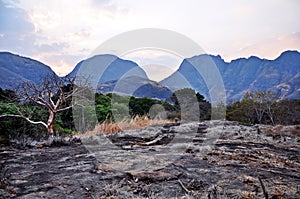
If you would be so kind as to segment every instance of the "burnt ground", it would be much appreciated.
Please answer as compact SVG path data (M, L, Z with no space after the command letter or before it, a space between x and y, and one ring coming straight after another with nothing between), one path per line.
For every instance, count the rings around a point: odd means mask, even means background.
M140 130L126 132L107 136L118 150L110 149L102 153L97 153L92 146L96 146L95 137L89 146L86 142L65 146L48 147L41 145L33 148L19 149L8 147L0 147L0 198L212 198L300 198L300 126L282 127L254 126L241 125L235 122L208 121L201 123L193 123L181 125L176 124L163 126L155 126ZM137 166L136 162L140 163L146 161L140 154L160 151L162 147L169 146L178 134L187 133L192 131L195 135L185 149L179 152L175 150L177 154L176 158L169 161L161 157L163 153L157 156L151 154L151 159L146 166ZM122 160L112 158L125 151L137 156L123 156ZM179 146L183 145L187 140L182 139L183 140L175 143ZM212 137L218 134L216 142L211 142ZM121 167L118 161L122 161ZM166 164L157 164L161 162Z

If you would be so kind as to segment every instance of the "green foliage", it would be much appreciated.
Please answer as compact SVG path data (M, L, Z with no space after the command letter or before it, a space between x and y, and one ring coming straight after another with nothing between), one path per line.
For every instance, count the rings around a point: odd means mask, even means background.
M98 122L101 123L107 120L112 120L111 103L111 94L105 95L96 93L95 99L96 113Z
M160 102L156 100L148 98L139 98L131 97L129 103L129 111L131 116L133 117L139 115L137 116L142 116L147 115L151 107L155 104L159 104Z
M185 88L183 89L178 90L171 96L171 100L172 100L174 104L175 114L173 111L172 115L176 115L176 117L181 118L181 119L186 118L189 120L199 120L210 119L211 117L211 104L205 100L204 96L200 94L195 92L195 90L189 88Z
M221 102L217 104L218 105L212 108L212 119L215 120L224 120L226 117L226 105L222 102Z
M205 97L199 93L196 93L196 97L198 102L207 102L205 99Z
M29 123L22 118L10 117L4 117L0 118L0 136L8 138L8 140L21 139L19 138L29 136L38 140L39 139L44 135L47 131L45 127L41 125L34 125ZM12 114L18 114L18 110L22 111L25 115L32 118L32 120L39 120L43 118L47 117L46 111L42 109L43 108L37 106L33 106L29 104L17 104L9 102L5 102L1 101L0 104L0 113L1 115Z
M96 93L95 96L95 104L108 105L112 104L111 103L111 98L112 94L102 95L104 94Z
M7 90L4 91L0 88L0 115L20 115L21 112L24 117L27 117L34 121L47 121L48 117L48 112L44 107L34 104L30 102L12 102L17 98L13 91ZM2 134L9 134L9 136L14 136L18 134L40 134L46 132L46 128L41 125L34 125L29 123L22 118L8 117L2 117L0 121L0 129ZM59 132L71 132L70 128L66 128L64 124L67 122L62 122L61 116L66 115L63 113L57 115L58 120L54 126L55 130ZM71 114L66 111L69 115ZM72 118L68 119L71 120Z
M129 117L142 116L148 115L149 111L154 104L159 104L163 106L165 110L170 112L175 111L175 107L166 101L159 101L154 99L146 98L137 98L129 96L123 96L116 94L110 94L105 95L101 94L96 94L95 103L96 101L96 110L98 122L109 121L120 121L124 119L129 119Z
M96 104L96 111L98 123L99 122L101 123L107 120L111 120L111 114L112 116L111 108L111 104L107 105L100 104Z
M112 100L113 103L117 102L118 103L128 104L129 100L130 102L131 96L123 96L113 93L107 95L110 96Z
M16 104L8 102L2 101L0 101L0 112L2 115L9 114L18 114L17 108Z
M128 106L126 104L120 103L114 103L112 106L112 108L113 120L117 122L118 121L127 120L125 119L130 119L129 110Z
M245 107L243 103L239 101L235 102L230 106L227 106L227 110L226 117L227 120L235 121L239 121L239 122L248 124L252 123L250 119L246 115L245 108L247 108L247 106Z
M191 89L178 90L177 95L180 95L183 100L181 103L178 102L175 93L172 97L174 104L171 104L167 101L162 101L146 98L139 98L128 96L123 96L115 94L95 94L95 105L86 104L76 110L78 114L73 114L74 110L70 109L60 112L56 115L56 119L53 127L55 132L62 133L71 133L75 131L75 121L77 126L86 128L84 129L76 129L77 130L84 131L93 129L97 122L101 123L105 121L120 121L124 119L129 119L136 116L149 116L150 109L155 112L153 105L157 104L160 109L158 109L166 112L169 119L180 118L182 115L180 111L183 106L189 107L192 114L196 112L195 106L199 106L201 118L209 119L210 115L210 103L205 100L203 96ZM32 103L17 102L9 101L10 97L15 95L12 91L4 91L0 89L0 114L18 114L20 110L23 114L23 115L35 121L47 121L49 112L46 108ZM33 125L20 118L5 117L0 119L0 130L8 135L27 133L37 134L41 132L48 132L43 125ZM63 107L69 107L73 100L69 99L60 106ZM72 88L69 85L62 88L67 90ZM189 98L193 96L193 100ZM191 103L192 101L197 103Z
M95 107L96 106L87 104L83 106L81 106L76 108L76 111L74 115L73 116L73 120L77 128L76 130L77 130L80 132L85 132L89 130L93 130L96 125L97 121L97 117L95 114Z
M60 133L71 134L74 132L70 129L62 127L64 126L63 122L64 123L62 119L58 118L60 119L56 119L54 126L55 130Z

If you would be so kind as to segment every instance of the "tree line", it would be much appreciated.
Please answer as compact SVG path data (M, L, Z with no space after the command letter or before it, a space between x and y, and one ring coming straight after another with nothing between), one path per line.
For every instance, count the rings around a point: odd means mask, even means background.
M144 98L138 98L131 96L123 96L110 93L105 95L100 93L95 94L94 103L86 105L82 104L77 104L72 101L72 97L77 96L81 97L92 91L87 86L86 81L81 85L74 85L74 79L68 78L59 78L51 76L44 79L39 85L32 82L23 82L15 91L9 90L2 90L0 87L0 126L1 136L17 136L21 134L43 135L46 132L51 135L58 133L71 133L76 130L74 122L96 121L94 123L90 122L90 126L88 126L82 131L90 130L98 123L109 121L113 122L132 118L136 116L146 116L150 117L150 112L157 114L161 111L165 112L165 119L181 118L181 111L182 107L189 107L192 103L188 98L178 103L178 96L197 96L197 105L201 103L201 117L208 120L210 111L210 103L204 100L203 96L191 89L183 89L175 92L169 100L161 101L156 99ZM80 115L81 118L75 118L79 115L73 114L75 105L79 105L84 113ZM192 109L190 112L194 112ZM97 114L92 114L94 112Z
M235 102L228 106L227 105L227 110L226 119L229 120L238 121L243 123L254 124L265 124L274 125L278 124L287 125L295 125L300 124L300 99L281 99L275 94L271 92L265 91L258 91L253 93L249 92L245 94L244 98L240 101Z
M164 119L192 120L196 121L203 120L211 120L212 110L216 116L220 113L220 118L225 118L222 114L226 113L226 120L232 120L244 123L255 124L300 124L300 100L282 100L272 92L264 92L246 93L243 99L226 106L225 104L220 104L214 107L200 94L189 88L182 89L174 92L170 99L163 101L147 98L138 98L131 96L123 96L111 93L107 94L96 93L94 102L86 106L74 103L71 97L78 96L84 96L88 90L86 81L82 81L82 85L74 85L74 79L55 78L54 76L45 78L40 84L35 84L31 82L25 82L18 87L16 91L0 89L0 126L1 136L8 136L22 134L32 134L37 135L47 132L52 135L56 133L70 133L76 130L75 128L74 121L84 122L87 121L94 121L82 131L89 130L95 126L97 122L101 123L105 121L109 121L114 122L134 117L138 115L152 117L155 119L155 115L163 111ZM73 109L75 105L80 105L84 113L80 118L72 113Z

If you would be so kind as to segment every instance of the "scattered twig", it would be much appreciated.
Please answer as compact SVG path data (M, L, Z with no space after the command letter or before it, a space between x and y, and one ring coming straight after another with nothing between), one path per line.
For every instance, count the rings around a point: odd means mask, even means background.
M0 163L0 188L2 188L6 189L9 184L8 181L9 176L10 178L10 174L8 174L8 170L6 166L6 161L7 163L6 159L3 163Z
M260 183L262 188L265 199L268 199L268 194L262 181L260 177L258 177Z
M179 178L178 181L184 191L188 194L190 193L190 190L187 189L181 181Z
M133 142L131 143L136 145L143 146L149 146L158 144L159 145L163 143L162 139L163 140L164 138L168 138L167 137L166 135L158 135L155 139L148 142Z

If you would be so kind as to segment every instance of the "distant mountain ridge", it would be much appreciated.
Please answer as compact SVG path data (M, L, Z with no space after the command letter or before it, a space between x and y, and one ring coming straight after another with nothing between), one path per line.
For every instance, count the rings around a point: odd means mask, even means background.
M41 81L44 77L51 74L52 75L56 75L50 67L38 61L28 58L17 55L7 52L0 52L0 87L3 89L8 89L13 87L23 82L23 81L30 80L37 83Z
M200 66L203 60L211 59L218 69L223 80L226 92L227 100L240 100L246 92L263 91L270 91L274 92L282 98L300 98L300 86L299 82L300 64L300 53L297 51L284 51L279 57L274 60L263 59L253 56L246 58L240 58L226 63L220 56L216 56L204 54L185 59L183 61L177 71L165 79L160 82L163 85L174 87L175 90L181 88L183 84L182 81L178 81L179 77L185 80L187 85L189 85L198 92L205 95L206 98L209 98L209 89L206 85L204 80L195 68Z
M92 75L94 74L108 63L110 63L104 71L98 81L97 91L105 93L112 92L117 92L124 95L132 95L136 97L146 97L155 98L163 100L167 99L171 96L172 92L167 88L160 85L156 82L149 80L144 70L133 61L120 59L119 57L112 55L97 55L85 60L80 61L75 67L67 76L73 77L82 71ZM56 75L49 66L35 60L10 53L6 52L0 52L0 87L3 89L12 89L19 84L25 81L32 81L38 84L45 76L53 74Z
M77 74L80 69L92 74L107 63L111 63L102 74L98 82L97 90L104 93L115 91L125 94L132 94L137 97L148 97L162 99L166 99L175 90L182 88L190 87L202 94L209 100L209 90L204 80L195 68L198 65L205 65L207 60L210 60L217 68L223 80L227 97L227 100L240 100L247 91L264 91L266 90L274 92L283 98L296 98L300 99L300 53L297 51L285 51L279 57L274 60L263 59L253 56L246 58L240 58L227 63L219 56L204 54L184 59L177 71L159 83L149 80L144 70L135 63L131 61L121 59L113 55L98 55L79 62L68 76L73 76ZM49 66L35 60L17 55L7 52L0 52L0 87L4 89L10 88L20 83L25 80L30 80L37 83L45 76L51 74L55 74Z

